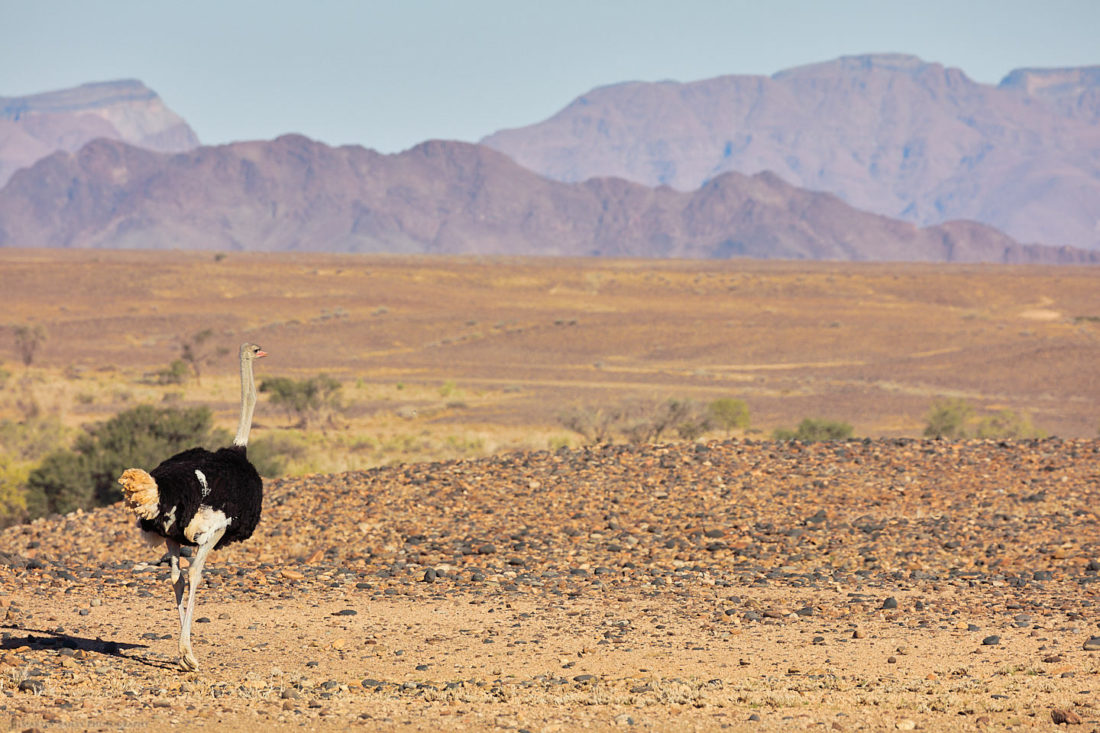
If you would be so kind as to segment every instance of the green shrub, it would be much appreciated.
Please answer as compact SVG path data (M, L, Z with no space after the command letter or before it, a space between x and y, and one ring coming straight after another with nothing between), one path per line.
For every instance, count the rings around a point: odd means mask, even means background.
M190 369L187 362L182 359L175 359L165 369L159 370L155 373L157 383L163 385L170 385L183 384L189 375Z
M1005 409L982 419L978 424L976 434L979 438L1021 439L1046 437L1046 433L1032 423L1030 416L1026 414L1019 414L1009 409Z
M797 429L793 430L782 428L776 429L773 433L773 438L777 440L797 440L805 442L811 442L837 440L842 440L851 437L853 432L853 427L848 423L823 419L807 418L802 420Z
M13 460L10 456L0 453L0 529L23 520L27 513L26 493L24 487L28 473L27 468Z
M973 409L969 403L961 398L935 400L927 417L927 423L923 433L925 437L936 438L967 438L966 426L973 413Z
M18 461L37 462L45 455L55 449L57 445L68 442L71 431L64 426L58 418L53 416L44 417L38 416L19 422L8 420L0 421L0 453L5 454Z
M213 447L226 440L224 431L213 431L210 410L204 407L184 409L159 408L143 405L118 414L109 420L89 427L76 440L72 449L56 451L46 456L38 467L31 471L27 481L27 509L32 517L53 512L64 513L75 509L115 503L122 496L116 479L125 468L139 467L149 470L166 458L182 450L197 446Z
M716 426L729 432L737 430L744 431L749 427L750 422L748 405L742 400L729 398L721 398L711 402L706 409L711 422Z

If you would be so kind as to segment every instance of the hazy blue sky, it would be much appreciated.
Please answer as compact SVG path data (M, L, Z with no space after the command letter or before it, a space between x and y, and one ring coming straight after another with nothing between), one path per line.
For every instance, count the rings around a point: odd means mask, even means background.
M866 52L904 52L961 69L978 82L995 83L1013 68L1100 64L1100 0L802 0L670 0L666 1L532 0L256 1L210 0L172 1L0 0L0 96L14 96L119 78L140 78L190 123L204 143L268 138L295 131L330 144L355 143L392 153L433 137L474 141L496 130L541 121L593 87L628 80L694 80L726 74L769 74L798 65Z

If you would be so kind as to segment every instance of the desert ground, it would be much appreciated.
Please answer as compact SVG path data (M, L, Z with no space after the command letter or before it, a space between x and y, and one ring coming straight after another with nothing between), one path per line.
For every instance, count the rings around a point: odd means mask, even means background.
M265 481L264 518L252 539L212 554L200 591L194 639L200 670L185 674L175 664L178 624L161 549L144 544L122 505L40 519L0 533L0 724L14 730L154 728L452 730L1005 730L1100 729L1100 448L1096 365L1100 350L1099 270L1087 268L897 266L816 263L587 261L111 252L0 252L6 323L43 325L48 337L26 367L9 341L0 345L8 382L0 417L18 421L30 402L74 428L142 401L211 405L226 428L235 421L235 369L213 362L198 381L162 387L147 378L175 358L186 335L211 327L228 346L253 339L270 352L257 376L332 374L344 384L344 409L310 432L310 470ZM647 445L590 445L561 426L560 410L668 397L745 399L753 418L749 431ZM1052 437L1022 440L928 440L920 437L930 402L941 396L965 398L979 411L1026 411ZM808 415L849 421L857 439L817 443L769 440L770 431ZM302 430L261 399L254 435Z

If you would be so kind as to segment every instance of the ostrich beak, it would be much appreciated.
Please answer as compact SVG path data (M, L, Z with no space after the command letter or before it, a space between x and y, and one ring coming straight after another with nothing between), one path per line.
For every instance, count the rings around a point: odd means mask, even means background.
M269 354L266 354L268 353L261 350L255 353L255 358L260 358L265 357Z

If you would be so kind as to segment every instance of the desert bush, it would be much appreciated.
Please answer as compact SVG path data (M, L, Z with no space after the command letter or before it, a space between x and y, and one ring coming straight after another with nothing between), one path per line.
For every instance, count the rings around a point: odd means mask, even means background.
M1030 416L1025 413L1019 414L1009 409L1005 409L986 417L979 422L976 431L977 438L986 438L1017 439L1046 437L1046 433L1032 423Z
M747 404L742 400L730 398L721 398L711 402L707 407L707 413L712 424L731 433L736 430L743 431L747 429L750 423L749 410Z
M63 513L77 509L113 503L122 497L116 481L121 471L134 466L149 469L164 459L184 449L201 445L209 447L227 440L224 431L213 431L210 410L204 407L184 409L159 408L143 405L118 414L109 420L86 428L77 438L71 450L60 450L49 453L27 478L27 509L31 517L54 512Z
M18 325L13 327L16 348L24 365L29 367L32 363L39 347L47 338L46 329L40 324L34 325Z
M575 408L559 415L559 422L565 427L579 434L589 443L606 444L613 442L616 435L634 444L645 444L659 441L663 435L673 431L684 439L695 439L710 429L711 424L709 414L703 407L691 400L671 398L662 402L631 401L608 407L590 408Z
M260 392L270 394L271 403L283 409L291 420L297 419L297 426L304 429L327 418L330 422L334 412L340 408L340 395L341 385L339 381L324 374L304 380L295 380L283 377L277 377L263 380L259 388Z
M67 443L71 433L56 416L38 417L18 422L10 420L0 421L0 452L18 462L36 462L59 445Z
M945 398L934 401L927 417L927 423L923 433L925 437L936 438L965 438L967 434L966 426L973 413L973 409L969 403L962 399L956 398Z
M299 435L281 431L269 433L250 442L248 448L248 457L262 477L273 478L283 476L292 465L303 461L308 457L309 451L307 444Z
M614 435L615 427L622 418L620 408L596 408L574 407L558 415L559 422L566 428L581 435L585 442L599 445L611 443Z
M27 513L26 493L24 487L29 471L25 465L15 461L8 455L0 453L0 529L24 520Z
M804 418L796 429L777 428L773 433L773 438L777 440L797 440L805 442L811 442L847 439L852 436L853 430L852 426L845 422L811 418Z
M197 381L201 381L201 371L204 366L211 363L218 358L229 353L229 348L222 346L215 348L210 342L215 332L211 329L204 329L183 340L181 347L180 359L189 366Z
M188 365L188 362L181 358L173 360L166 368L156 371L154 375L156 379L156 384L167 385L176 385L184 383L191 369Z

